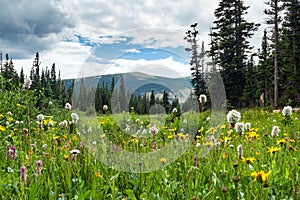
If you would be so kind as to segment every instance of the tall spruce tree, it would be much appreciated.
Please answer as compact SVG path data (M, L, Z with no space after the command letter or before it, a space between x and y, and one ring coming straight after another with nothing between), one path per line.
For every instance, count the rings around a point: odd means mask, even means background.
M231 106L237 107L241 107L242 103L241 99L245 83L244 71L246 64L247 56L250 52L252 48L247 40L251 37L258 28L259 24L251 23L247 21L244 17L249 6L244 6L243 0L221 0L218 7L214 13L216 20L212 23L216 26L212 27L211 33L213 46L211 46L210 55L211 57L213 55L216 63L220 68L221 73L225 87L227 98Z
M278 108L279 104L279 82L278 84L279 76L279 57L278 59L279 53L279 25L282 21L282 18L280 17L280 13L283 9L282 3L281 5L282 0L271 0L265 3L270 7L267 9L265 9L264 13L268 16L266 22L268 25L272 25L272 37L271 39L273 43L274 47L273 55L274 57L274 104L274 108Z
M185 49L186 51L191 53L191 60L190 62L192 74L192 78L191 82L194 89L194 92L198 100L199 110L201 106L199 99L199 98L201 94L205 94L207 93L207 89L205 84L204 75L204 58L206 54L205 50L204 49L204 43L202 42L201 50L199 50L198 39L199 32L197 29L197 23L195 23L190 26L192 30L188 30L185 34L187 35L184 38L190 45L191 46Z
M274 60L272 58L270 44L269 46L268 42L267 32L265 28L261 44L261 49L259 49L258 57L259 57L258 67L257 78L257 96L261 96L262 99L261 99L264 103L264 105L268 105L269 106L273 104L273 96L274 98L273 91L273 64Z
M300 104L300 69L299 65L300 61L300 4L299 0L284 0L284 4L285 12L284 20L282 24L282 38L280 42L280 47L283 51L281 55L282 56L283 64L282 69L280 74L280 83L283 87L280 92L283 100L286 104L290 99L294 106L295 105Z

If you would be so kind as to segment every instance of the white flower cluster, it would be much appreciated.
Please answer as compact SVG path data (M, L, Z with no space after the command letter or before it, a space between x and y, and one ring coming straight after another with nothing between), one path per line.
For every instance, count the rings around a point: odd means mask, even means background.
M272 134L272 137L278 136L280 131L280 130L278 126L273 126L271 136Z
M229 111L227 115L227 119L228 123L236 123L240 121L241 117L241 116L240 112L239 112L235 110L230 110L232 111Z
M205 94L201 94L199 97L199 102L202 103L206 103L207 101L207 96Z
M244 132L244 124L240 122L239 122L235 124L236 132L240 134L243 134Z
M290 106L285 106L282 111L282 114L287 117L292 115L292 107Z

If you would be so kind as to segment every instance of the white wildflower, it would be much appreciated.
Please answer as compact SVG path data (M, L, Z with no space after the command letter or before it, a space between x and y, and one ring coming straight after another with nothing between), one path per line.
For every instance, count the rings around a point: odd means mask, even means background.
M103 105L103 111L107 112L106 111L108 110L108 106L107 105Z
M251 125L248 121L245 125L246 130L249 131L251 127Z
M79 119L79 117L77 113L73 113L71 114L72 122L72 123L77 124L77 122Z
M272 134L272 137L278 136L278 135L280 131L279 127L277 126L273 126L271 136Z
M207 102L207 96L205 94L201 94L199 97L199 102L202 103L202 104Z
M241 158L243 155L243 149L242 145L238 145L237 150L238 154L238 158Z
M44 115L43 114L39 114L37 117L38 121L41 122L44 120Z
M290 106L285 106L282 111L282 114L287 117L291 116L292 114L292 107Z
M67 110L71 110L72 108L72 107L70 103L66 103L65 106L65 107Z
M237 133L242 134L244 133L244 124L240 122L239 122L235 124L235 128Z
M31 79L26 79L23 85L23 88L27 90L31 88L30 87L32 83Z
M227 119L228 123L234 123L234 124L240 121L241 117L241 116L240 112L239 112L235 110L230 110L232 111L229 111L227 115Z

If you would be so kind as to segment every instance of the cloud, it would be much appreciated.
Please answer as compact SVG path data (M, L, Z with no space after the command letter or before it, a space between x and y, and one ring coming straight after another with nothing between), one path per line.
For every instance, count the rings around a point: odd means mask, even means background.
M55 62L57 74L60 69L61 77L65 79L77 77L78 74L83 65L86 61L91 55L91 47L83 46L76 42L59 42L53 50L45 52L45 54L40 54L41 67L45 69L46 67L50 68ZM35 54L33 54L30 59L17 59L13 61L16 69L18 72L23 67L25 74L29 75L30 69L31 69L33 60L34 60Z
M162 59L151 60L139 59L135 60L123 59L116 59L106 63L96 62L85 62L82 66L78 73L77 78L87 77L92 76L98 76L106 74L124 73L133 72L140 72L156 76L161 76L173 78L181 77L185 77L190 75L190 66L186 63L179 62L175 60L172 56Z
M1 0L0 17L0 34L1 36L0 41L2 50L8 52L15 58L26 58L34 52L37 51L41 51L54 48L56 42L60 40L59 34L66 28L73 28L74 26L72 19L66 18L64 13L60 10L58 8L54 1L43 0L35 1L18 0L12 1L7 1Z
M174 66L179 69L183 67L186 63L178 61L175 57L159 57L160 53L152 52L156 54L157 64L142 57L133 57L141 54L143 48L163 49L184 57L187 61L190 57L183 53L184 48L188 45L183 39L185 33L191 24L197 22L199 30L199 42L204 41L206 49L208 49L209 38L208 33L214 19L214 12L218 5L219 1L198 0L199 1L189 0L182 1L176 0L146 0L142 1L130 0L123 1L119 0L97 0L93 1L83 0L41 0L37 1L17 0L10 1L0 0L1 5L0 10L0 50L4 54L8 52L18 69L25 66L30 70L35 53L39 51L43 66L51 66L54 61L62 73L63 78L76 77L84 65L89 66L93 61L97 69L105 69L111 63L110 72L126 72L130 66L150 66L157 70L159 65ZM263 23L263 15L264 3L260 1L245 0L245 5L251 5L247 20ZM258 47L262 34L262 27L252 40ZM119 57L125 53L127 58ZM132 60L127 57L132 56ZM116 61L111 61L116 57ZM85 62L87 58L90 62ZM187 73L181 71L178 73Z
M128 49L126 50L122 50L122 52L129 53L140 53L140 50L136 49Z

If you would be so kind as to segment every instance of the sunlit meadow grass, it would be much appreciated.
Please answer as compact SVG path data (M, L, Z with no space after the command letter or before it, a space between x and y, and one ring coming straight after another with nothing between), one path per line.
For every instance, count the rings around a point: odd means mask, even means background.
M224 123L214 126L210 126L209 112L199 113L184 113L182 118L174 118L171 114L167 116L137 116L134 112L115 115L109 114L91 118L75 110L59 109L56 103L40 111L34 108L35 99L30 91L19 90L13 93L9 91L2 91L0 95L1 104L0 111L0 160L0 199L218 199L299 199L299 177L300 165L299 140L300 132L299 113L293 113L288 122L281 113L274 113L262 110L238 110L241 114L241 122L251 124L251 128L242 134L238 134L235 129L231 129L225 118ZM105 138L114 144L116 153L121 150L135 152L155 152L167 145L173 140L192 140L189 150L172 163L168 163L168 156L158 158L162 169L146 173L133 173L123 172L105 165L98 159L101 151L107 151L98 147ZM72 122L71 113L79 113L79 123ZM278 136L272 136L273 126L278 126L280 130ZM39 126L38 114L43 114L42 126ZM239 144L243 151L238 156L238 148ZM207 150L208 154L203 154L203 149Z

